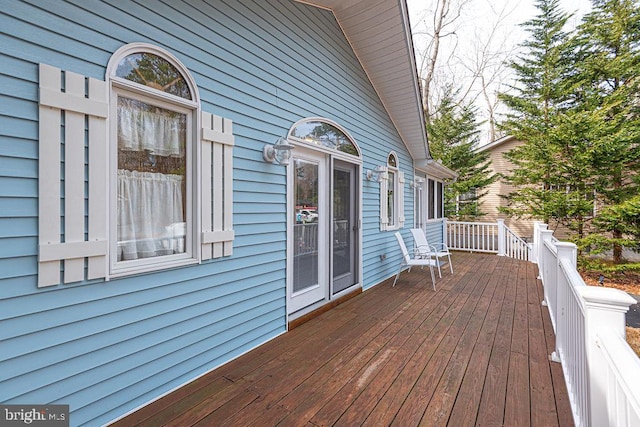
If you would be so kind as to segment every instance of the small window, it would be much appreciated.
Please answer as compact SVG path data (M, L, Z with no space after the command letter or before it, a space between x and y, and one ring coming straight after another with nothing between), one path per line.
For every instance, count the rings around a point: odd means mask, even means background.
M444 217L444 186L443 182L431 179L427 179L427 219L439 219Z
M436 202L437 208L437 218L443 218L444 211L443 207L444 195L444 186L442 182L437 182L437 198Z
M388 160L388 166L392 168L397 168L397 161L395 156L393 153L389 155Z
M159 49L143 49L127 53L119 58L114 54L117 66L111 69L111 116L118 118L112 121L112 150L113 156L111 169L115 190L112 190L112 237L111 254L112 274L150 270L197 261L194 234L198 199L194 193L196 142L197 132L193 131L197 121L198 106L194 99L186 70L181 73L177 60Z
M425 197L427 193L426 187L427 183L424 177L414 176L413 186L414 190L414 228L424 228L426 220L426 204Z
M435 204L436 196L436 190L435 181L429 178L428 183L428 205L427 209L428 213L428 219L434 219L436 214L436 202Z
M404 183L405 181L403 172L399 170L397 157L394 153L390 153L387 158L386 166L384 168L384 173L380 180L380 209L381 231L394 230L403 227L404 223Z
M394 154L390 154L387 161L388 169L388 177L387 200L387 209L388 223L389 227L394 227L396 224L396 213L397 201L396 199L398 191L397 190L398 186L397 161Z

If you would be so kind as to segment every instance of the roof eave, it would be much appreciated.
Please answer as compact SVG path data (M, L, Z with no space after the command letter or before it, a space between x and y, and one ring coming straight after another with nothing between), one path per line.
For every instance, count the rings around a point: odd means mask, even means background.
M433 159L423 159L425 160L415 161L415 169L419 171L424 173L429 176L447 181L456 180L459 176L457 172L443 165L439 160L437 161Z
M300 2L331 10L355 53L404 143L414 160L425 160L431 158L429 151L425 129L425 122L410 25L406 0L379 0L374 2L370 0L296 0ZM375 21L375 31L371 32L371 21ZM408 92L406 97L396 96L401 92ZM397 34L397 37L388 37L389 34Z

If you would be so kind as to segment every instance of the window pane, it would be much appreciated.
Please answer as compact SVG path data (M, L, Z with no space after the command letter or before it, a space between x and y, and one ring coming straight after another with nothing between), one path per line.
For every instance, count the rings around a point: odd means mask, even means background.
M397 161L394 155L392 154L390 154L388 158L388 165L391 167L397 167Z
M433 219L435 216L435 196L436 198L435 191L435 181L429 179L428 182L428 219Z
M388 194L387 199L387 203L388 225L395 225L394 217L395 219L395 194L396 180L396 176L395 172L389 171L388 174L388 188L387 190Z
M319 121L308 121L299 124L291 131L291 136L304 140L307 142L353 155L358 156L358 151L355 146L347 136L338 128L328 123Z
M319 265L320 261L318 244L319 238L318 219L322 212L318 208L319 190L319 183L318 179L319 165L309 161L297 159L294 162L295 169L294 188L296 211L294 231L294 268L293 291L298 292L316 286L319 281Z
M122 261L176 254L185 252L186 216L186 135L187 115L124 97L119 97L117 130L118 150L117 195L117 260Z
M443 183L441 182L437 182L437 202L436 200L437 208L437 218L442 218L443 216Z
M424 182L420 182L415 188L414 193L414 224L416 228L423 228L424 224L424 197L423 192Z
M351 175L349 171L339 170L334 170L333 213L333 275L334 279L339 277L351 271L351 256L352 252L351 237L351 220L353 209L351 205L352 199Z
M116 72L116 76L162 91L187 99L192 99L188 85L182 75L173 65L163 58L150 53L136 53L127 56L119 63Z

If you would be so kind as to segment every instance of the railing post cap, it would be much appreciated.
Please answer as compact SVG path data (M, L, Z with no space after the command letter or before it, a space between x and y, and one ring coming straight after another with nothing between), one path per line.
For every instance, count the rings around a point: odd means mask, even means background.
M557 241L559 242L555 243L556 247L558 247L558 249L562 248L571 249L577 249L577 246L573 243L569 242Z
M638 303L635 299L625 292L621 290L613 288L606 288L590 286L581 286L576 288L576 289L583 298L587 306L597 308L605 308L611 310L620 311L626 313L631 305Z

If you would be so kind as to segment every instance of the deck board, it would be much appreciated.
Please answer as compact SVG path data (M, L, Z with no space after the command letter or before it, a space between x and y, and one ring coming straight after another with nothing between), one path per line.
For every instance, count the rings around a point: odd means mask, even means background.
M513 325L516 290L515 284L517 272L517 263L508 259L506 268L501 271L503 275L500 282L504 289L504 295L496 334L491 353L477 419L477 425L484 426L498 426L503 425L506 396L510 349Z
M569 426L573 424L561 367L547 359L555 344L548 313L541 303L543 294L535 265L495 255L456 253L452 257L455 275L445 269L433 292L428 272L417 269L402 273L395 288L388 280L207 374L120 420L117 426L188 426L192 425L271 426L433 425L468 426L476 425Z

